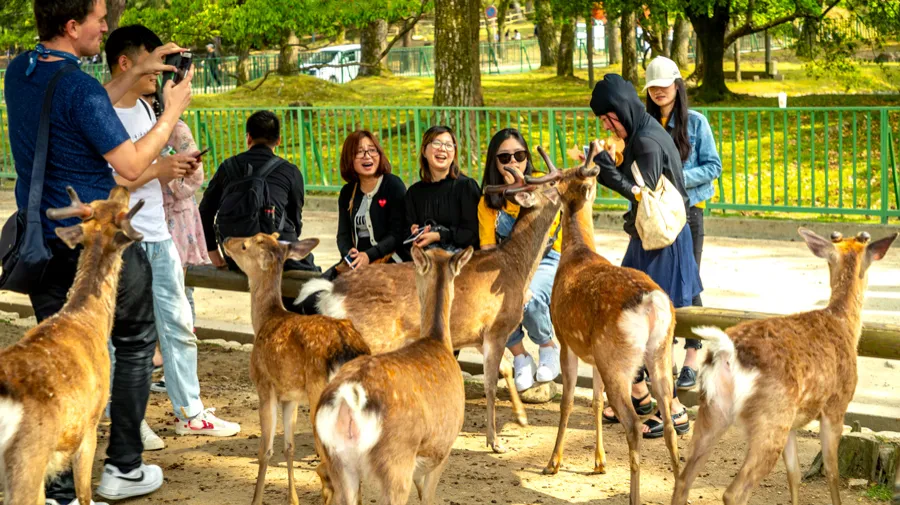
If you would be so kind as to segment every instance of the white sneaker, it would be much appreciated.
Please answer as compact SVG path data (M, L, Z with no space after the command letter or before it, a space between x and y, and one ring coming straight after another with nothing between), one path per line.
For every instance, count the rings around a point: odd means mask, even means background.
M177 418L176 426L175 430L177 435L202 435L220 437L228 437L233 436L240 432L240 425L217 418L214 414L216 408L208 408L192 419L188 420Z
M139 467L126 474L121 473L115 466L107 464L104 468L97 494L107 499L118 500L145 495L157 490L163 485L163 474L160 466L143 464Z
M60 505L57 500L49 498L45 500L45 505ZM90 505L109 505L104 502L95 502L92 500ZM70 505L79 505L80 503L77 498L67 504Z
M552 347L539 347L539 365L536 372L536 382L543 383L553 381L558 377L561 371L560 364L560 351L557 345Z
M150 391L158 393L167 393L165 378L163 375L158 382L152 382L150 386Z
M152 451L161 450L166 447L164 441L151 429L146 420L142 420L140 427L140 434L144 452L145 451Z
M534 375L536 367L533 358L529 355L523 354L514 357L514 375L516 388L519 392L524 391L530 388L534 385Z

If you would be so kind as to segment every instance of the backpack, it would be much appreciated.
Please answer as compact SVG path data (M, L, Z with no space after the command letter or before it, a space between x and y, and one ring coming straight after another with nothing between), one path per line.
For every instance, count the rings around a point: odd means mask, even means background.
M281 217L276 224L277 211L275 203L271 201L268 184L266 179L276 167L286 161L274 155L256 171L252 165L248 164L244 172L240 171L235 157L229 158L224 165L230 180L223 190L220 207L216 216L216 233L220 244L226 239L232 237L250 237L260 233L271 233L283 231L286 217L285 209L281 209Z

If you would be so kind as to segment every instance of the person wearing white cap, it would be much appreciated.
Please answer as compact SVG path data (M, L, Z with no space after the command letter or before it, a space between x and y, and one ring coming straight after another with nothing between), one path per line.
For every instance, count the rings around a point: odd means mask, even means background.
M660 56L651 61L646 70L646 84L643 89L646 94L646 106L648 113L662 124L672 137L681 156L683 164L684 184L689 198L688 221L693 239L694 255L699 269L701 260L704 237L703 214L706 203L715 193L713 182L722 174L722 165L708 121L701 113L689 110L685 85L676 63L668 58ZM685 339L686 359L676 382L676 387L681 390L690 389L696 385L697 373L697 355L701 345L699 340ZM703 306L699 295L693 299L693 306Z

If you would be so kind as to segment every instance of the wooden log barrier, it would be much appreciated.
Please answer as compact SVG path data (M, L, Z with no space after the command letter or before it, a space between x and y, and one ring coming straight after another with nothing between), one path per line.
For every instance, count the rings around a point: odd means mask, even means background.
M192 287L242 292L249 292L249 284L246 275L242 273L225 269L219 269L210 265L203 266L192 266L188 267L185 279L185 284ZM309 280L318 278L322 275L318 272L304 271L288 271L283 273L282 282L282 295L289 298L296 298L303 284Z

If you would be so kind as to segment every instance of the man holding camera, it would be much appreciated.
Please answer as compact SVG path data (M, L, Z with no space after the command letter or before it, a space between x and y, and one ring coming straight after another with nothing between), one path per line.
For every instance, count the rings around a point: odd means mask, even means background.
M118 102L137 81L173 68L162 63L165 56L182 50L172 43L154 50L151 56L123 72L104 87L86 73L67 67L54 90L49 119L50 127L45 179L40 206L43 232L53 256L44 273L43 280L28 293L39 322L61 310L74 279L80 249L70 250L54 235L55 227L76 224L71 220L56 222L45 218L46 208L68 206L67 186L72 186L84 202L107 198L116 183L108 166L129 182L140 178L160 153L178 119L190 102L192 73L179 85L166 85L165 92L166 111L149 132L134 143L115 114L112 103ZM140 427L148 402L152 359L157 338L152 293L152 275L148 257L137 243L125 250L112 337L117 365L113 376L110 403L111 428L106 463L97 494L118 499L148 494L158 489L164 481L160 467L143 463ZM34 10L40 42L35 50L22 54L11 62L5 76L5 96L8 109L9 134L17 172L16 198L19 209L26 209L44 93L55 75L65 67L80 66L80 58L97 55L107 26L105 0L36 0ZM47 485L47 505L76 505L71 470ZM41 418L26 421L41 424Z
M200 152L189 154L174 154L160 158L136 180L130 181L118 174L114 175L117 183L128 188L132 195L132 202L142 198L146 205L132 220L133 227L145 236L140 245L150 260L153 282L152 288L156 325L166 370L166 388L177 419L175 432L179 435L233 436L241 430L239 425L216 418L213 409L205 409L200 397L200 387L197 372L197 346L190 306L185 293L184 274L178 252L168 230L163 204L162 185L191 173L198 168ZM163 45L157 35L142 25L132 25L119 28L109 35L106 46L106 54L111 73L114 79L152 56L151 51ZM151 75L136 82L115 104L115 111L133 141L137 141L152 130L157 118L142 97L154 93L157 87L156 77ZM190 68L190 61L178 67ZM175 82L183 77L176 73Z

